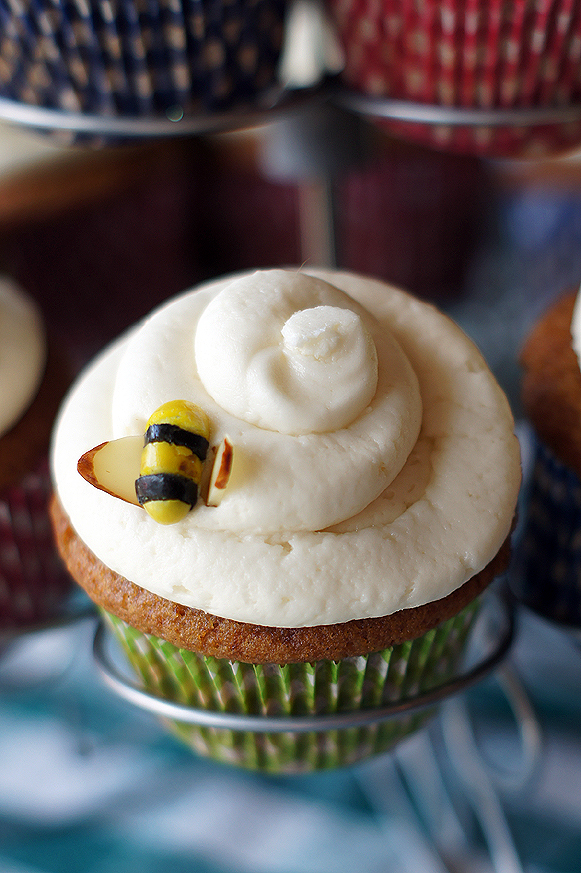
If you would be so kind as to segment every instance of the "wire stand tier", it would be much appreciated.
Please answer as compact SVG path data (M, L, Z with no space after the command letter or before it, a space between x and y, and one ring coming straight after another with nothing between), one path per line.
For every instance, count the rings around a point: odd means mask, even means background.
M409 101L370 96L346 89L337 88L333 93L333 102L358 114L385 119L437 126L470 127L532 127L546 125L574 123L581 120L581 105L572 105L537 107L493 108L467 108L452 106L424 104Z
M390 123L405 124L407 129L417 128L487 130L497 134L503 131L570 128L576 132L581 122L581 104L502 108L472 108L424 103L365 94L346 87L339 82L336 76L328 76L313 86L290 88L280 84L251 104L223 111L188 114L178 105L170 108L161 116L127 116L69 112L59 109L23 103L0 96L0 118L10 123L44 132L74 134L81 138L99 139L104 142L138 139L204 135L258 127L301 112L318 104L328 103L359 116Z
M105 684L119 696L131 704L163 718L175 719L184 723L206 727L263 733L304 732L348 729L372 725L427 709L477 684L495 669L503 660L511 647L515 630L515 620L512 601L501 593L489 592L485 595L482 611L473 634L477 650L468 654L469 662L463 665L455 676L428 691L375 708L318 715L280 715L245 714L210 710L184 705L149 693L117 663L111 649L109 636L102 620L98 622L95 633L93 651L94 661Z
M277 88L251 106L220 112L199 113L188 116L178 104L159 116L128 116L67 112L63 110L23 103L0 97L0 118L10 123L40 131L54 133L58 132L73 133L81 137L96 138L104 142L137 139L149 139L210 134L257 127L293 113L301 112L308 106L329 96L326 89L322 86L302 89Z

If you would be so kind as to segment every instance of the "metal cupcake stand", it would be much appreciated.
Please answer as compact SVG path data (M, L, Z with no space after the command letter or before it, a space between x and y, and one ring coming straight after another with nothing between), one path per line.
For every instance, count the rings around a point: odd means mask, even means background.
M329 715L272 717L215 712L185 706L148 694L121 664L118 650L91 606L74 600L52 621L0 635L0 658L15 642L87 621L95 622L93 658L99 675L106 686L126 703L159 717L209 727L258 732L302 732L358 727L398 718L438 705L441 746L464 788L465 798L479 821L494 870L498 873L522 873L522 868L496 789L508 786L522 790L534 780L542 754L542 737L537 718L516 672L507 659L515 636L517 607L504 582L485 595L485 607L475 629L475 644L456 676L431 691L375 709ZM581 105L542 109L472 110L420 105L402 101L373 98L347 91L334 77L308 88L280 88L249 110L186 117L178 107L160 118L131 118L92 116L21 104L0 97L0 120L38 131L68 134L103 144L133 140L204 135L269 125L281 120L283 133L296 124L299 138L304 135L304 122L311 112L346 113L354 119L380 119L417 125L496 129L570 124L581 121ZM513 772L501 774L489 765L477 744L469 710L462 695L489 676L495 676L511 706L521 749L520 763ZM385 795L396 770L400 789L415 801L408 811L413 817L435 787L423 779L430 770L437 774L441 753L426 733L421 731L419 768L398 750L356 770L356 777L372 808L385 813ZM316 246L320 265L334 266L333 205L329 181L336 168L332 153L337 143L329 138L329 151L313 171L312 163L298 170L266 168L275 173L295 172L299 180L317 175L321 196L302 199L305 223L312 225L312 212L316 211L316 224L328 234L326 244ZM438 828L433 807L430 845L413 849L419 858L417 868L437 873L451 869L438 846ZM330 159L333 169L326 173ZM422 867L427 858L430 867Z
M104 681L122 698L155 714L187 723L241 731L254 731L262 733L304 732L361 727L429 708L475 685L502 663L510 648L515 632L514 611L508 597L495 592L485 598L484 610L475 632L476 648L468 662L453 678L428 691L394 703L373 709L312 716L283 716L247 715L225 712L212 712L174 703L147 693L120 668L108 643L107 633L102 622L98 623L95 634L93 651L95 662Z
M276 88L260 98L251 108L187 116L178 105L159 117L133 117L92 115L20 103L0 97L0 118L8 122L39 131L72 133L78 136L91 136L106 142L134 139L203 135L260 126L302 111L314 103L327 102L368 118L439 127L494 128L532 128L549 125L568 125L581 120L581 106L575 105L497 109L464 108L452 106L420 104L409 101L370 96L345 88L331 75L326 81L309 88Z

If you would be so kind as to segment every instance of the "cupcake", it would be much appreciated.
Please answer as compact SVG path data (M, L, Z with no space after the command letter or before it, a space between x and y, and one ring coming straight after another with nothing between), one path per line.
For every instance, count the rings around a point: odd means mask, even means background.
M407 101L425 108L482 110L565 109L578 103L581 95L581 12L575 4L551 3L485 3L452 2L430 3L354 0L327 0L327 7L346 59L341 76L349 87L368 96ZM524 156L535 157L575 148L581 141L581 121L574 117L561 124L537 118L534 122L506 125L446 124L442 113L442 123L421 123L422 116L416 113L414 121L385 121L392 132L434 147L487 156Z
M581 375L579 364L581 349L581 308L578 291L569 291L558 298L536 323L526 339L521 354L523 373L522 396L524 410L533 428L534 452L533 468L527 490L526 515L515 558L516 570L511 575L516 594L522 602L543 616L566 626L581 629L581 440L579 436L579 418L581 414Z
M65 378L62 364L51 348L48 352L43 322L36 304L18 286L5 276L0 281L0 373L2 404L0 415L0 637L4 639L15 633L55 618L73 585L55 550L47 508L51 490L48 466L48 447L52 425L65 389Z
M146 689L171 700L218 712L289 716L351 713L404 700L445 683L457 670L486 586L506 567L514 511L520 484L520 456L509 405L477 349L456 326L433 307L379 281L340 271L271 270L218 279L169 301L104 351L77 380L62 408L54 432L52 468L55 491L52 512L57 544L70 572L106 616ZM269 733L173 723L172 728L198 752L238 765L285 773L349 764L389 748L428 716L422 712L394 722L328 731Z
M190 0L149 4L107 0L99 4L86 4L77 0L64 4L45 2L15 4L1 0L0 5L0 96L16 101L45 108L107 116L163 116L223 110L254 101L275 83L277 64L282 44L284 0L236 0L230 4L215 0Z

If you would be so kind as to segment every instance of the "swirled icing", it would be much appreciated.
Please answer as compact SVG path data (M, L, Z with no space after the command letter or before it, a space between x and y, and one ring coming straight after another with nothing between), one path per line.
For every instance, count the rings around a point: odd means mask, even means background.
M225 287L217 297L200 291L165 308L163 316L152 316L128 342L116 376L112 402L113 437L143 433L149 413L170 397L184 397L205 408L212 422L215 443L227 433L236 448L236 463L226 497L218 507L196 507L196 527L242 533L320 530L358 513L374 499L399 472L416 440L421 422L421 399L415 373L396 340L350 298L321 279L277 270L258 274L252 284L247 276ZM343 385L347 366L327 362L322 386L312 382L299 396L289 396L289 384L298 381L266 373L264 358L281 359L282 331L293 311L291 287L294 291L294 312L304 312L304 303L328 299L341 303L344 310L366 319L369 340L365 344L367 354L355 355L361 375ZM329 431L326 398L336 392L341 397L356 395L342 426ZM275 429L280 419L286 421L294 409L305 420L317 418L316 429L295 434ZM369 397L367 370L372 369L375 391ZM220 370L218 390L213 390L212 367ZM249 412L250 401L263 412L260 417ZM249 337L242 323L249 322L255 337ZM342 355L351 361L350 348Z
M291 627L332 623L387 614L444 597L491 561L509 532L520 483L520 457L508 403L477 349L454 324L431 307L385 284L345 273L269 272L216 281L172 300L104 352L74 386L60 414L53 447L53 473L59 497L79 536L107 566L147 589L182 604L241 621ZM147 417L161 402L181 396L203 406L211 419L214 444L227 432L237 450L231 482L218 508L199 504L182 522L159 527L140 509L93 488L75 472L79 455L104 440L142 432ZM305 392L289 389L296 372L281 377L279 366L301 369L301 356L307 357L307 367L328 369L326 378L308 375ZM336 408L324 410L325 378L341 392Z
M29 406L37 391L44 372L46 356L46 343L43 323L39 310L30 298L16 284L6 277L0 277L0 395L2 399L0 406L0 435L4 434L18 421Z
M347 426L368 406L376 392L378 375L377 354L372 332L380 344L384 337L373 319L362 310L357 310L347 295L322 280L282 271L273 270L234 281L209 303L201 315L195 334L195 354L197 371L206 390L220 406L234 416L262 428L293 435L334 431Z

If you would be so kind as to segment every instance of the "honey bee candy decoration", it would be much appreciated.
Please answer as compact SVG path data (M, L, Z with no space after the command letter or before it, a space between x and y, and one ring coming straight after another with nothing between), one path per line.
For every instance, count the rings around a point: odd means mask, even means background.
M196 405L182 400L176 400L162 405L149 417L141 459L140 476L136 479L135 486L138 501L155 521L162 524L172 524L182 519L197 503L203 463L206 459L209 444L210 424L206 413Z
M168 525L182 520L197 503L202 484L204 463L210 452L214 458L205 498L206 505L218 505L229 481L233 463L233 446L227 435L214 450L210 450L210 423L205 411L195 404L184 400L172 400L161 405L149 418L144 436L131 436L105 442L85 453L78 461L77 470L93 486L125 501L142 506L157 523Z

